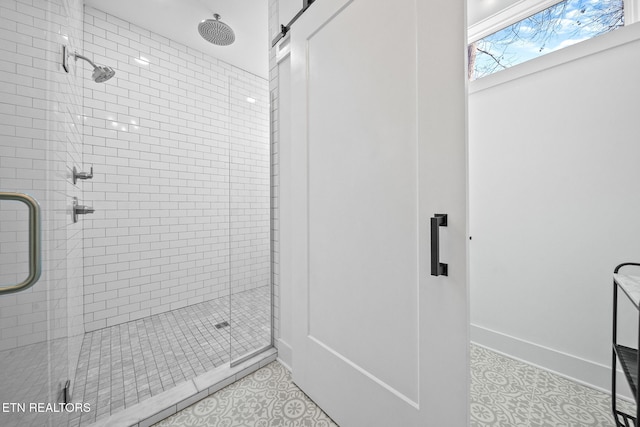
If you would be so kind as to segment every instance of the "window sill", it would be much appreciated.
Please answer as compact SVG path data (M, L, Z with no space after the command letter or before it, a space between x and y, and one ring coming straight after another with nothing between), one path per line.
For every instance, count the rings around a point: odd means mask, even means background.
M468 87L470 95L493 87L573 61L633 42L640 40L640 25L633 24L619 29L542 56L470 82Z

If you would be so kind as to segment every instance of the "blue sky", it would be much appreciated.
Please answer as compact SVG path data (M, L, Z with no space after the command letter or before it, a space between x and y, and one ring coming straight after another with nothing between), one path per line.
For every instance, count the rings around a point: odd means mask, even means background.
M492 54L496 59L487 54L477 51L476 64L476 78L492 73L491 69L497 71L542 55L580 42L609 31L608 24L612 23L611 17L616 16L616 12L622 9L623 0L565 0L550 8L482 39L476 43L477 48Z

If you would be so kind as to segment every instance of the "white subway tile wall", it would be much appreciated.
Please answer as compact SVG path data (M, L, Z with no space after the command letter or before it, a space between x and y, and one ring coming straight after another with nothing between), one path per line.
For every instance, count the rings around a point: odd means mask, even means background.
M227 294L269 284L269 236L268 81L190 48L90 7L85 7L84 53L116 70L116 76L102 85L86 80L84 96L84 164L94 164L94 179L85 183L85 202L96 207L96 214L85 218L85 271L84 305L86 330L91 331L217 298Z
M270 285L270 186L269 105L267 81L249 74L243 78L237 75L230 75L230 216L231 294Z
M69 75L61 67L62 45L82 46L83 6L81 0L7 0L0 3L0 191L27 192L38 200L42 210L43 273L40 280L29 290L0 297L0 358L3 362L0 379L3 385L0 402L36 402L59 401L63 383L74 376L83 333L82 272L82 227L72 223L69 209L72 196L81 197L82 188L71 183L69 178L72 167L82 165L82 74L84 70L72 64ZM4 285L24 279L26 275L26 258L27 214L25 208L0 202L0 262L2 266L0 281ZM56 415L24 415L0 414L0 425L48 425L45 419Z

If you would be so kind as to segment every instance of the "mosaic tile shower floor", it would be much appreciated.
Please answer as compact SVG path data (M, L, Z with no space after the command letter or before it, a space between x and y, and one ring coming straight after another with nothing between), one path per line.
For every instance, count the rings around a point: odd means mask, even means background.
M548 372L477 346L471 346L471 427L478 427L597 427L615 427L610 411L610 397L606 394L578 384ZM293 384L289 372L276 361L264 368L166 419L155 425L155 427L209 426L240 427L298 427L332 427L337 425ZM634 406L625 402L622 409L633 412Z
M69 427L85 426L171 388L178 384L265 346L270 343L270 310L269 287L265 286L252 290L160 314L91 332L85 335L80 355L73 394L73 401L91 403L92 410L70 419ZM231 325L218 329L215 325L226 321Z

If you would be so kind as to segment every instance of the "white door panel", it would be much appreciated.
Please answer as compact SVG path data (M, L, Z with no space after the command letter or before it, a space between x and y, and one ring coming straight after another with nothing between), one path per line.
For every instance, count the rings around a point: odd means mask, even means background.
M367 0L323 0L315 3L292 28L292 133L291 152L293 287L294 305L293 356L293 379L343 427L433 425L447 413L447 426L467 425L467 409L466 188L466 150L464 43L464 2L427 2L443 11L457 11L462 15L453 21L459 59L426 65L440 69L438 82L424 82L420 55L436 57L440 49L451 49L454 41L430 40L427 49L420 26L427 25L434 15L413 1ZM450 277L429 277L429 218L435 213L449 213L449 230L442 229L444 262L450 262ZM438 91L440 85L449 85L451 98L422 99L424 92ZM449 104L442 116L434 105Z
M412 373L417 369L418 212L417 205L417 148L415 130L415 75L408 79L403 68L415 69L414 54L410 46L385 52L386 59L398 65L392 69L374 66L390 35L371 25L354 32L350 27L359 15L365 20L373 20L379 12L358 1L351 3L308 40L308 81L309 135L308 143L309 287L309 335L411 400L417 400L418 380ZM411 15L397 13L389 24L411 35L415 30L402 22L413 21ZM410 366L412 369L398 370L396 366ZM406 291L398 292L398 287L405 287Z

